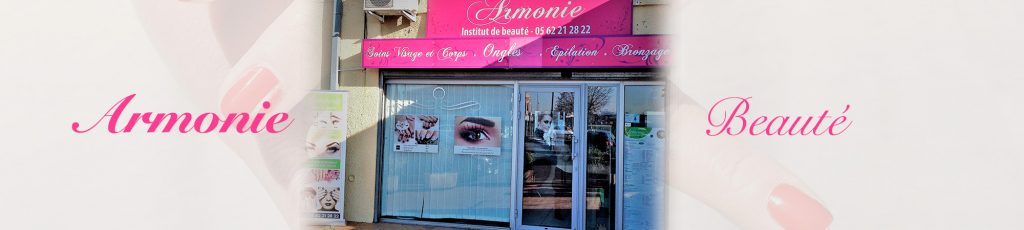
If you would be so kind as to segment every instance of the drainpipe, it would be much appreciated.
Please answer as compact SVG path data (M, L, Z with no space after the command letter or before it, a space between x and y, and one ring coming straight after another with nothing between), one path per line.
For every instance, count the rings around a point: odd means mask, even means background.
M343 11L343 3L339 0L333 0L334 4L334 13L332 23L332 28L330 58L331 58L330 65L330 84L328 88L330 90L337 90L339 83L339 73L340 67L338 49L340 41L341 25L341 18Z

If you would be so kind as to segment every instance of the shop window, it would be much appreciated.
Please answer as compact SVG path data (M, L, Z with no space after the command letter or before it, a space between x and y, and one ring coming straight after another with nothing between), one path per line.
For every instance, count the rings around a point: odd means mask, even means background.
M511 208L513 142L513 126L514 91L512 85L454 85L388 84L386 91L386 117L384 121L381 197L381 217L390 217L477 224L508 225Z
M605 230L614 229L615 212L615 201L616 193L612 181L615 174L617 121L619 101L617 86L588 86L586 99L587 107L587 158L586 169L587 173L586 186L586 229Z
M624 89L624 101L623 170L623 189L622 226L632 229L661 229L660 213L662 213L664 172L664 149L665 141L664 86L636 85L627 85Z

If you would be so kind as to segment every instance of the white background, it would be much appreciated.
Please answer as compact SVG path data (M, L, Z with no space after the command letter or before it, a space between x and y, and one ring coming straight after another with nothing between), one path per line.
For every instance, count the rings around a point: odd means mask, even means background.
M720 98L732 96L752 97L750 115L818 115L827 108L836 114L848 103L852 107L847 114L854 123L844 134L834 137L721 137L738 139L773 157L803 180L835 217L830 229L1024 229L1024 126L1022 122L1024 90L1024 1L888 0L828 1L785 0L781 1L693 0L678 2L670 14L675 27L673 82L707 109ZM691 229L730 229L736 227L712 209L690 198L675 204L682 211L666 218ZM683 131L704 133L704 129Z
M106 112L115 102L132 93L138 94L125 112L209 112L197 109L169 74L146 35L129 1L2 1L0 5L0 19L4 33L0 38L0 75L4 81L0 93L4 105L0 127L3 132L0 165L0 229L284 229L288 225L256 178L243 162L215 136L198 134L149 134L137 132L125 135L107 133L104 126L85 134L73 134L70 124L75 121L90 125Z

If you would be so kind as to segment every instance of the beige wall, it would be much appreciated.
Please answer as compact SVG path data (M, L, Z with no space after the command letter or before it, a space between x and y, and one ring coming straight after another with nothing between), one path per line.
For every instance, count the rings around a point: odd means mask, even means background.
M424 28L428 11L426 7L427 0L419 0L418 20L414 23L405 18L394 16L386 17L383 23L361 11L363 0L344 0L344 9L342 23L342 39L338 48L340 63L339 80L340 88L352 92L349 108L349 125L350 135L348 139L347 177L345 205L345 219L349 221L362 222L372 222L374 212L377 142L377 126L380 115L381 90L378 69L362 69L360 52L362 38L423 38L426 31L419 28ZM634 10L633 34L667 34L663 26L662 13L668 7L663 5L668 0L633 0Z
M348 126L350 135L347 140L347 152L345 198L345 219L349 221L362 222L372 222L374 213L377 142L377 122L379 118L381 95L377 70L362 70L360 52L365 26L361 0L343 0L342 31L338 51L340 60L339 79L340 89L350 91L349 110L349 121Z

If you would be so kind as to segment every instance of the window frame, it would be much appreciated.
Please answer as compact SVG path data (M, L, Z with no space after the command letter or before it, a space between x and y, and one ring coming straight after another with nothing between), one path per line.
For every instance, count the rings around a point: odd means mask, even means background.
M510 178L511 186L511 208L508 226L503 227L422 220L412 220L381 217L384 152L385 119L389 116L386 109L388 86L392 84L456 85L512 85L515 98L520 97L520 84L577 84L581 87L582 97L586 98L588 86L617 86L616 139L613 186L615 190L614 225L616 229L624 229L622 225L622 188L624 153L623 151L625 87L637 85L667 85L654 69L594 70L579 69L575 70L555 71L539 69L496 71L484 70L466 70L420 69L402 70L380 69L378 81L380 99L377 126L378 131L376 147L375 189L373 210L373 221L378 222L478 229L514 229L518 220L516 190L517 179L514 172ZM512 170L521 167L519 156L512 156ZM517 139L520 135L520 130L513 128L513 140ZM514 141L512 153L517 154L520 148ZM513 116L513 127L518 127L520 120ZM519 103L514 101L513 111L521 110ZM586 174L581 186L584 193L586 188ZM587 146L586 138L582 138L581 146ZM583 116L583 124L587 123L586 116ZM583 111L588 111L584 102ZM582 222L587 222L583 214Z

